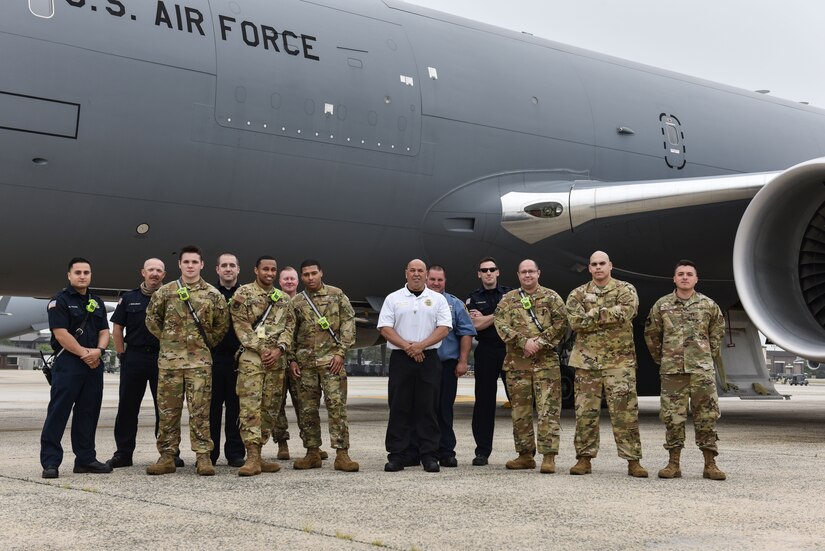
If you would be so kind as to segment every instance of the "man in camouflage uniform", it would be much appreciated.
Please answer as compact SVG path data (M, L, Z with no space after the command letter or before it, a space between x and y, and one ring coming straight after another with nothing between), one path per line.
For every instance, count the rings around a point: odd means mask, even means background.
M588 269L592 276L592 281L573 290L568 297L566 305L569 324L576 333L576 340L569 362L576 370L574 385L576 421L575 448L578 461L569 474L582 475L591 473L591 459L597 456L599 445L599 426L602 391L605 394L619 456L628 461L628 475L645 479L649 473L639 464L642 456L638 417L638 401L636 387L636 358L633 338L632 321L638 313L638 297L635 289L631 284L611 278L612 264L606 252L596 251L590 258Z
M555 473L555 457L558 453L560 433L561 389L560 363L556 348L568 328L564 302L556 292L539 284L540 271L536 262L528 259L521 262L518 268L519 288L504 295L496 308L494 322L497 332L506 345L506 354L503 366L512 406L513 433L518 458L506 462L507 469L534 469L536 465L534 458L537 449L543 456L541 473ZM533 406L538 412L537 443L533 429Z
M720 308L713 300L695 291L698 275L694 263L688 260L680 260L675 269L674 281L676 288L674 292L659 299L652 308L646 322L645 339L652 358L660 365L661 383L661 404L660 417L666 426L666 441L664 445L670 456L667 466L657 473L660 478L681 478L680 456L685 440L685 427L689 402L693 414L696 444L703 452L705 463L703 477L723 481L727 476L715 465L715 457L718 453L717 444L716 422L720 415L715 379L714 358L718 357L725 329L725 321Z
M300 407L298 399L298 381L292 374L291 368L287 365L286 369L285 387L279 413L276 419L272 436L278 445L277 460L290 460L288 441L290 437L285 409L287 394L289 394L296 417L300 414ZM279 285L282 291L292 300L297 295L298 279L298 274L296 269L290 266L286 266L281 271L279 277ZM324 450L320 449L321 460L326 460L329 454ZM283 361L286 363L286 357Z
M277 271L276 261L270 256L262 256L257 261L254 270L256 281L242 286L236 291L230 308L233 326L243 348L238 363L238 379L236 388L240 403L240 431L247 453L245 464L238 471L238 476L252 476L265 472L276 472L280 470L279 464L262 460L261 449L270 435L284 393L285 365L282 358L292 344L295 321L293 309L286 295L273 287Z
M147 473L155 475L174 473L176 469L174 459L179 451L181 417L184 395L188 404L191 446L197 455L196 470L199 475L209 476L215 473L210 457L213 444L210 435L209 417L211 398L211 358L210 347L218 342L228 330L229 318L226 302L218 290L204 281L199 274L203 268L202 252L198 247L188 246L181 249L178 265L181 271L181 278L163 286L153 294L146 313L146 327L160 340L158 391L157 403L160 414L160 423L157 441L160 457L157 462L147 468Z
M305 260L300 267L302 280L305 290L293 299L296 319L295 344L291 367L292 373L298 381L300 411L298 419L307 456L294 462L294 469L320 468L322 464L320 452L321 438L319 409L322 390L328 415L331 446L336 449L335 469L350 472L358 471L359 465L348 457L349 435L346 406L347 394L347 381L344 363L347 352L355 341L355 314L349 300L341 289L324 284L322 268L318 260Z

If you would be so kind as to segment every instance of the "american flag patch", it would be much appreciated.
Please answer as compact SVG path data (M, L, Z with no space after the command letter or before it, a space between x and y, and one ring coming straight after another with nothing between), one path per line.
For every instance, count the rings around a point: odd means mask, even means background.
M122 302L122 298L123 297L119 298L118 303L119 304L123 303Z
M56 300L53 300L48 303L47 309L51 309L57 305Z

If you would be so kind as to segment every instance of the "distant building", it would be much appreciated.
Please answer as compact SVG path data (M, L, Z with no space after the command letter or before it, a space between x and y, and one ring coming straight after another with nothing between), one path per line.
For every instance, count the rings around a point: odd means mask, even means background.
M33 349L14 346L8 346L0 345L0 369L38 369L42 367L42 362L39 351Z

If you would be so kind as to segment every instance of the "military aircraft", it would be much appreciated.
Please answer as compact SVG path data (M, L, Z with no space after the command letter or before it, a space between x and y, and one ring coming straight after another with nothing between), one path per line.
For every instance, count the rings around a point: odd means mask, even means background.
M719 301L729 318L725 363L742 396L772 391L755 327L779 345L812 360L825 361L825 112L816 108L603 55L392 0L176 0L10 0L0 7L0 178L6 237L0 244L0 293L43 296L62 286L66 259L79 254L93 260L94 286L111 295L135 285L135 272L145 257L159 256L172 266L180 245L198 243L212 260L225 250L237 253L249 273L258 254L274 254L284 266L309 257L321 260L328 281L344 288L368 320L386 294L402 285L405 262L416 256L446 266L450 291L462 297L477 284L475 267L482 256L496 256L505 283L514 284L517 261L529 256L541 264L542 283L564 294L589 279L587 257L598 248L611 254L615 277L633 282L641 296L638 330L654 300L672 289L672 268L680 257L698 263L701 290ZM658 371L638 338L640 393L658 393ZM366 323L360 343L376 338Z

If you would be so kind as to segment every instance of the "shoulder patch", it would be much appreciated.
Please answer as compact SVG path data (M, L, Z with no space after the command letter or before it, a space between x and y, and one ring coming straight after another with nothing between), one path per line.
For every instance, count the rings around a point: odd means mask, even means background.
M47 306L47 309L51 309L57 306L57 301L55 300L53 300L49 302Z
M121 298L123 297L119 298L118 303L119 304L121 304L123 299Z

